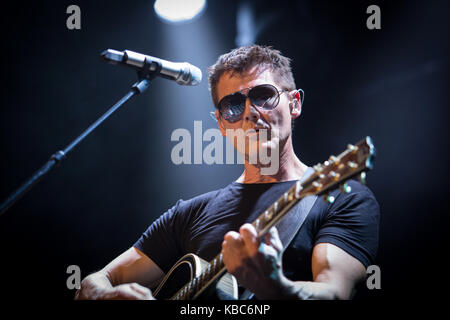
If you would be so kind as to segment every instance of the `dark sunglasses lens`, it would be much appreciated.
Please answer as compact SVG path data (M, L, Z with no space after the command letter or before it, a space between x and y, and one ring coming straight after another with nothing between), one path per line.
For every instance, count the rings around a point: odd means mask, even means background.
M257 107L269 110L274 109L278 105L279 99L279 95L277 90L274 86L268 85L260 85L262 86L257 86L253 88L249 91L249 97L252 103Z
M246 97L239 93L237 93L223 98L219 105L221 116L226 120L230 122L234 122L238 121L243 112L245 108L245 103Z

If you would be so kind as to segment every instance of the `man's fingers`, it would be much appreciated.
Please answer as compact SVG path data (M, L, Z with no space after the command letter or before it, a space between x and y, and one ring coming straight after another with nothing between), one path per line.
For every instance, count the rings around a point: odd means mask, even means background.
M133 284L130 284L131 289L135 290L137 292L141 295L143 299L148 300L152 300L153 297L150 290L147 288L136 283L131 283Z
M107 299L124 300L149 300L154 299L149 289L142 286L136 283L130 284L123 284L115 287L112 292L110 296L104 298Z
M239 233L232 231L226 233L224 237L224 241L222 243L222 255L224 256L224 260L229 261L226 256L228 255L232 252L236 253L240 251L241 251L244 246L244 244L242 238Z
M271 227L273 228L270 228L268 233L264 236L264 243L265 243L272 246L278 253L281 253L283 249L283 245L279 237L276 227Z
M109 299L116 300L139 300L140 296L140 294L133 290L127 285L119 285L113 289L113 292L111 293L111 297L107 296L106 299L109 300Z
M245 245L249 253L249 255L253 256L258 251L259 243L260 243L258 237L256 229L250 224L247 223L247 224L242 225L239 231Z
M231 247L242 246L243 244L243 242L241 237L239 233L232 231L225 233L223 244L221 245Z

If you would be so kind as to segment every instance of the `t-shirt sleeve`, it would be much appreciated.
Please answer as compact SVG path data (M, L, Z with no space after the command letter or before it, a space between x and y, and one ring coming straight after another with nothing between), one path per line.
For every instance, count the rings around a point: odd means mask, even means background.
M162 215L150 225L133 246L140 250L156 263L166 274L170 269L183 254L183 250L180 239L183 239L185 228L181 228L184 224L183 220L183 200L178 200L176 204Z
M378 247L380 209L378 203L373 194L368 188L356 181L351 180L347 183L351 186L352 190L349 194L339 193L336 197L335 203L331 204L323 222L316 236L315 244L322 243L330 243L339 247L357 259L367 268L369 265L374 264Z

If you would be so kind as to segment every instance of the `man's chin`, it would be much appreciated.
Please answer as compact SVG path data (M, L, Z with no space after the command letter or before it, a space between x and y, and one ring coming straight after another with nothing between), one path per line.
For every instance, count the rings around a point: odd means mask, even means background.
M244 150L237 150L244 155L245 162L259 166L268 166L272 161L274 157L279 157L278 150L278 146L276 141L265 141L261 142L257 141L247 143L245 147L245 152L241 152Z

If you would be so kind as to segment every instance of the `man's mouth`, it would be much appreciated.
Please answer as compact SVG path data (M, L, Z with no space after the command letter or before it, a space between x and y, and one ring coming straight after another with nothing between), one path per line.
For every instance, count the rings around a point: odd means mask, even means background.
M266 136L269 140L270 133L270 129L266 127L256 127L249 129L245 132L245 136L258 135L262 132L266 132Z

